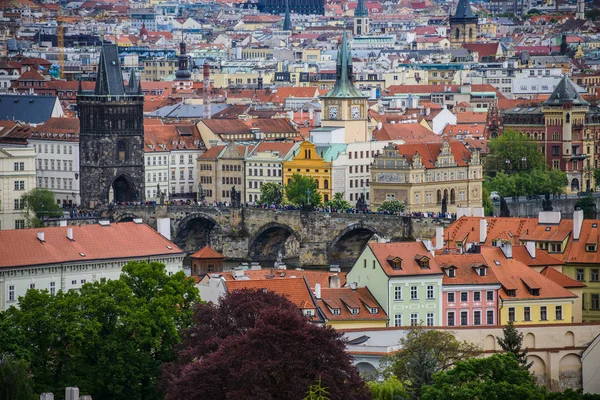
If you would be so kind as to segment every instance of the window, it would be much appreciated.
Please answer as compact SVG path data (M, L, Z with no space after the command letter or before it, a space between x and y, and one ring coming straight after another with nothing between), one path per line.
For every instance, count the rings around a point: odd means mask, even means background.
M494 311L492 310L487 310L486 315L486 324L489 325L494 325Z
M411 286L411 300L417 300L418 298L417 290L417 286Z
M427 288L427 299L434 299L434 286L432 285L428 285Z
M509 322L512 321L514 322L515 320L515 309L514 307L510 307L508 310L508 318Z
M549 320L548 319L547 314L547 306L541 306L540 309L540 320L545 321Z
M412 313L411 316L411 326L416 326L418 323L418 314L416 313Z
M455 270L456 269L452 268L448 270L448 275L450 278L454 278L456 276L455 274Z
M402 314L395 314L394 317L394 326L398 327L402 325Z
M453 311L449 311L447 315L447 325L450 326L455 326L455 312Z
M50 293L51 295L55 295L56 288L55 287L55 282L50 282Z
M598 281L599 275L599 270L597 269L593 269L590 271L591 275L590 280L595 282Z
M493 301L494 299L494 292L492 291L487 291L486 296L486 300L489 301Z
M473 292L473 301L477 302L481 301L481 292L477 291L475 292Z
M25 220L23 219L17 219L19 220L15 220L15 229L24 229L25 227Z
M562 310L562 306L558 305L556 306L555 307L555 320L561 320L563 319Z
M473 325L481 325L481 311L477 310L475 310L473 314Z
M35 289L35 283L30 283L29 288L30 289Z
M10 285L9 287L8 285L8 301L15 301L15 287L14 285Z
M467 326L468 324L468 311L461 311L460 316L461 320L460 322L461 326Z
M25 181L14 181L14 189L15 191L24 190L25 188Z
M591 294L591 308L592 310L596 310L600 309L600 295L598 294Z
M462 302L467 302L468 300L468 292L462 292L460 293L461 301Z
M434 314L432 313L427 313L426 318L426 322L427 326L433 326L434 324Z
M16 210L20 210L24 209L24 200L22 199L14 199L14 209Z
M526 306L527 307L524 307L523 321L531 321L531 312L530 307Z
M14 165L14 171L24 171L24 162L15 162Z
M584 281L584 270L582 269L577 269L576 272L576 279L579 281Z
M560 151L560 147L558 146L552 146L552 155L554 156L558 156Z
M394 290L394 300L397 301L401 301L402 299L402 288L400 287L395 287Z
M454 303L455 301L455 293L453 292L448 292L447 295L447 302L450 303Z

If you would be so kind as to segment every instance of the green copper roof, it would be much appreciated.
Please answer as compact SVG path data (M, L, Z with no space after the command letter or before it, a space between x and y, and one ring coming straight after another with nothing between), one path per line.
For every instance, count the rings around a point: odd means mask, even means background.
M285 7L285 14L283 28L284 31L291 31L291 22L289 4L289 0L286 0Z
M346 36L346 30L344 29L342 36L342 41L338 50L336 66L336 81L334 87L326 94L321 98L362 98L367 97L357 90L352 81L352 63Z
M356 8L354 12L354 17L368 17L369 14L367 9L364 4L364 0L358 0L358 3Z
M565 103L571 103L576 106L582 106L589 105L589 103L583 99L578 92L577 88L571 79L565 75L564 75L561 80L552 93L548 99L542 104L549 106L560 106Z

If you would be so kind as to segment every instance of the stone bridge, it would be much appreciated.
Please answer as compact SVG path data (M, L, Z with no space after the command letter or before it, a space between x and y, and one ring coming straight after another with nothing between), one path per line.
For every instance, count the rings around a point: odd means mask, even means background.
M229 259L243 261L258 261L275 260L280 252L284 259L297 259L298 266L326 266L335 263L347 268L352 265L369 240L378 238L393 241L413 240L417 238L432 238L435 234L435 227L449 224L449 220L442 220L375 214L356 214L274 210L255 208L237 208L163 205L149 206L113 206L102 211L102 216L116 222L128 221L139 218L156 229L158 218L169 218L171 239L189 254L209 244Z

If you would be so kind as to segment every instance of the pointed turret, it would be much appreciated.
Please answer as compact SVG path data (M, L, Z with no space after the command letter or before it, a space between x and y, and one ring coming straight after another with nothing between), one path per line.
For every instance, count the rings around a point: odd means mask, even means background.
M454 18L454 20L462 20L474 18L478 18L473 14L471 7L470 1L468 0L459 0L459 2L455 13L453 17L450 18L451 22Z
M127 93L131 95L135 95L142 94L141 87L141 83L138 81L134 68L131 68L130 73L129 81L127 87Z
M358 0L358 3L356 8L354 12L354 17L367 17L368 15L368 9L365 7L364 0Z
M577 87L567 75L563 75L561 80L548 99L544 102L544 106L561 106L566 103L569 103L575 106L585 106L590 104L582 98L578 91Z
M366 97L358 91L352 82L352 61L350 52L348 48L346 30L344 29L340 46L338 50L336 65L336 81L334 87L325 95L321 98L361 98Z
M191 77L191 73L189 69L189 61L188 57L186 53L186 43L182 40L180 43L180 53L178 63L178 69L176 72L176 78L179 80L189 80Z
M125 89L120 64L117 46L113 44L108 44L102 46L98 68L95 90L95 95L110 96L121 96L125 95Z
M292 30L291 25L291 21L289 4L289 0L286 0L285 7L285 14L283 26L283 30L286 31L290 31Z

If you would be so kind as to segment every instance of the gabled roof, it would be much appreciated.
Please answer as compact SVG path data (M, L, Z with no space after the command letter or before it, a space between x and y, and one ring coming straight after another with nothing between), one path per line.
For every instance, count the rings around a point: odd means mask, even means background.
M394 243L371 243L367 246L372 251L383 270L389 277L400 276L427 275L434 275L443 273L438 263L434 257L429 260L429 268L422 268L414 257L418 255L428 255L428 251L422 242L398 242ZM402 259L401 265L401 269L393 269L389 262L391 256L393 260L396 256Z
M371 293L367 287L353 289L345 287L343 288L327 288L321 289L321 299L317 299L317 303L327 320L336 321L387 320L388 318L384 310ZM358 314L354 314L348 309L349 305L352 308L358 308ZM333 314L332 309L338 309L340 314ZM377 309L377 313L371 313L371 308Z
M377 129L373 131L373 137L378 141L390 141L401 140L405 143L442 142L442 137L418 123L403 123L391 124L383 124L381 129Z
M207 245L201 249L190 256L191 258L198 259L225 259L226 257L222 254L218 252L211 247Z
M542 275L560 285L565 288L582 288L588 286L583 283L569 277L563 274L552 267L548 266L541 271Z
M442 151L442 146L446 143L448 144L457 166L466 166L471 157L471 153L461 141L450 141L446 142L413 144L405 144L397 145L396 147L400 155L405 156L408 162L413 162L414 156L418 154L421 158L421 161L424 166L429 169L436 168L435 162Z
M276 279L254 280L244 280L226 281L225 285L229 292L246 289L250 290L255 289L262 289L273 292L287 298L293 303L301 309L315 309L317 308L313 300L312 294L305 279L303 278L291 278L289 279Z
M0 231L0 268L19 267L99 260L120 259L170 254L183 254L182 250L147 225L133 222L113 223L108 226L102 226L98 224L66 227L48 227L33 229L11 230ZM73 229L73 241L66 237L68 229ZM39 232L44 232L44 242L39 241L37 236Z
M590 104L582 98L578 91L577 87L570 78L566 75L564 75L548 99L543 104L547 106L560 106L566 103L571 103L576 106L583 106Z

